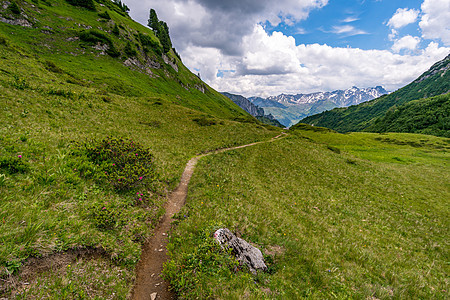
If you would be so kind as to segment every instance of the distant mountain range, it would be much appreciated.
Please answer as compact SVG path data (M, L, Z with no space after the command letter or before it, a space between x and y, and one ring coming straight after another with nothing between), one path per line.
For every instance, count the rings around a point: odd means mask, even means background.
M275 117L270 114L266 115L264 109L254 104L246 98L240 95L233 94L225 92L221 93L221 94L227 97L251 115L258 119L260 121L267 124L279 127L284 127Z
M338 108L305 118L301 122L317 126L326 127L340 132L361 131L384 132L388 131L403 132L415 132L450 137L449 131L450 127L449 102L450 96L436 97L434 96L444 95L450 93L450 54L446 58L434 64L431 68L410 84L392 93L358 105L345 108ZM430 99L421 98L435 97Z
M266 98L256 97L252 97L248 98L252 103L260 107L264 108L265 112L271 114L286 127L296 124L300 120L308 116L320 113L338 107L346 107L359 104L379 97L388 93L382 86L376 86L378 87L364 88L352 87L345 90L338 90L330 92L319 92L308 94L297 94L295 95L283 94Z

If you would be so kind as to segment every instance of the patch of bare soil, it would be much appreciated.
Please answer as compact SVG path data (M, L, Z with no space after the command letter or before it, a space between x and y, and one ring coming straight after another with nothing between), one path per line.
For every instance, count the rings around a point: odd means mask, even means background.
M10 291L13 298L16 291L23 289L30 285L42 274L48 272L59 273L63 270L65 270L67 265L73 264L77 260L82 259L86 260L93 259L97 259L105 256L105 251L101 249L91 248L86 249L70 250L64 252L51 254L51 255L43 257L33 257L27 260L25 264L21 268L19 274L15 275L11 275L5 278L0 278L0 295L4 295Z

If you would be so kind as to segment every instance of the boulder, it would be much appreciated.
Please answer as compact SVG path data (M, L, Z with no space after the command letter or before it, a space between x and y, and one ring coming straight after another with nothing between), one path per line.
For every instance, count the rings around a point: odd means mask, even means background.
M257 271L267 271L267 267L264 261L263 255L259 249L253 246L246 241L234 235L229 229L225 228L221 228L216 231L213 235L214 238L222 247L231 248L233 253L241 265L243 264L247 265L251 272L256 275Z

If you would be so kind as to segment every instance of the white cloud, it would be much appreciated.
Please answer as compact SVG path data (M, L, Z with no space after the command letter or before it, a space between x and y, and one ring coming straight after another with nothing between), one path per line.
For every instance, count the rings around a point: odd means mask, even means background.
M416 9L399 8L388 22L387 25L393 28L398 29L403 27L409 24L416 22L417 19L419 15L419 11L415 10Z
M450 48L440 47L438 43L431 42L425 50L417 49L417 36L401 44L399 39L393 49L404 50L414 49L414 56L407 51L403 55L387 50L365 50L353 48L338 48L320 44L296 45L294 38L278 32L269 35L260 24L268 21L273 24L283 23L289 25L306 18L311 10L320 8L327 4L328 0L166 0L126 0L127 4L131 9L131 16L143 24L147 23L149 8L155 8L160 18L169 24L172 39L186 66L193 70L199 69L203 80L216 89L250 96L257 95L264 96L288 93L323 91L348 88L353 85L363 87L382 85L390 90L394 90L412 81L425 71L435 62L445 57L449 53ZM424 0L422 7L424 14L421 25L424 36L431 37L435 23L433 18L443 15L427 6L439 0ZM354 19L347 18L331 30L345 36L367 33L348 24ZM400 9L400 14L390 20L391 40L398 40L398 29L408 24L407 18L399 18L403 14ZM441 22L439 38L445 37L445 20ZM412 13L413 19L417 19L417 11L405 9L406 15ZM305 31L298 29L298 35Z
M392 47L392 50L397 53L401 51L402 49L411 50L411 51L416 49L419 44L421 40L419 37L415 37L408 35L407 35L395 41Z
M202 69L202 77L211 85L218 90L241 94L248 96L263 96L276 95L282 93L293 93L323 91L348 88L353 85L363 87L382 85L389 90L396 90L412 81L425 71L435 62L445 57L449 53L450 48L439 47L437 43L431 42L426 49L417 51L418 55L402 55L393 53L387 50L364 50L356 48L337 48L326 45L313 44L309 45L296 45L294 38L275 31L272 35L267 34L261 26L257 24L251 34L245 37L243 43L244 55L240 57L231 57L212 52L203 58L203 65L208 71ZM184 54L185 62L189 65L201 55L195 50ZM219 78L215 75L218 69L236 70L236 72L228 72ZM215 64L219 64L224 67L217 68Z
M424 1L421 7L423 14L419 25L422 30L422 37L425 39L440 39L446 46L450 46L450 0L424 0Z
M350 25L342 25L338 26L333 26L333 27L331 31L332 33L341 34L345 34L346 36L350 36L364 34L368 34L366 31L360 30Z
M242 37L251 33L254 24L268 21L273 25L277 25L283 22L289 26L300 20L306 19L310 11L325 6L329 0L280 0L276 1L268 0L163 0L127 0L127 5L131 8L130 15L142 24L146 24L149 16L149 9L153 8L158 12L158 17L169 24L172 39L177 49L182 49L191 44L202 47L211 48L216 48L229 55L241 55Z

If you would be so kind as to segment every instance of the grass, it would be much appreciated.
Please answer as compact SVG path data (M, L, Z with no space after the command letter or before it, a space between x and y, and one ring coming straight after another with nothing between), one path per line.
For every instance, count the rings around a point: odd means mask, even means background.
M122 51L129 39L136 42L135 34L139 29L153 39L153 32L114 11L108 11L112 21L121 26L120 36L109 35L113 23L98 21L97 13L71 6L64 1L40 2L33 8L30 1L17 1L21 11L39 20L34 29L0 23L0 160L0 277L7 281L21 281L19 276L30 258L44 258L67 252L93 248L104 250L106 261L94 259L92 263L84 262L79 273L68 273L65 266L51 272L42 273L35 271L29 287L22 291L25 298L58 297L104 297L114 292L116 298L122 298L130 292L134 278L134 269L140 257L142 243L148 237L164 212L162 208L166 195L178 182L185 164L194 155L220 148L268 139L279 133L278 129L250 120L241 109L211 88L203 94L195 88L201 81L178 62L179 72L164 63L151 51L146 54L162 64L161 69L151 69L151 75L124 66L125 57L113 58L78 40L71 40L88 25L100 30L109 37L116 48ZM76 143L101 141L108 136L130 139L150 150L157 176L154 187L119 190L102 179L106 170L104 164L92 162L87 155L77 150ZM93 282L116 281L105 287L93 285L84 289L86 278L91 278ZM9 297L18 291L2 284L0 293ZM116 269L121 271L121 276L105 274ZM208 126L202 126L195 120L208 120ZM138 58L143 59L143 52L138 52Z
M144 72L142 68L125 66L124 49L128 42L136 49L139 62L145 62L145 54L135 34L143 31L147 45L155 48L158 42L151 31L115 11L107 10L111 20L106 20L95 12L74 7L63 1L25 1L16 1L22 13L38 20L32 29L0 23L0 180L0 281L29 282L16 288L1 285L1 296L23 298L124 298L129 294L142 245L162 214L166 194L176 186L187 161L195 155L217 149L270 139L281 130L263 125L247 115L229 100L206 86L205 94L197 88L203 83L185 68L172 52L168 56L178 64L178 72L164 62L155 49L149 49L147 56L163 67ZM278 141L205 157L200 162L193 178L187 205L178 216L178 226L171 238L172 261L165 270L182 297L265 298L444 298L448 292L448 202L449 196L448 139L419 135L391 134L339 134L326 130L303 128ZM101 141L108 136L129 139L149 149L154 164L155 186L119 191L104 178L111 166L94 162L76 147L76 143ZM208 236L217 226L226 226L264 249L270 272L253 276L237 267L229 253L221 253ZM49 271L32 271L31 277L21 277L29 261L51 259L62 254L96 248L104 254L99 257L72 259ZM103 54L87 43L74 39L87 25L102 31L122 54L117 59ZM116 26L120 28L118 36L111 32Z
M178 287L177 291L184 300L195 296L232 299L297 299L301 298L322 299L363 299L372 298L445 299L448 294L448 237L449 218L448 201L450 194L448 160L448 148L440 149L448 140L424 135L388 134L382 137L397 141L421 141L425 145L422 149L405 143L388 143L377 139L380 135L366 134L341 135L336 133L295 130L286 139L206 157L200 161L192 180L186 207L180 213L178 226L171 238L171 262L166 268L166 276ZM197 272L183 273L187 258L201 250L198 240L204 230L210 233L219 226L226 226L262 249L271 265L272 272L252 276L244 271L225 273L202 269L203 263L190 268ZM341 148L340 154L328 146Z

